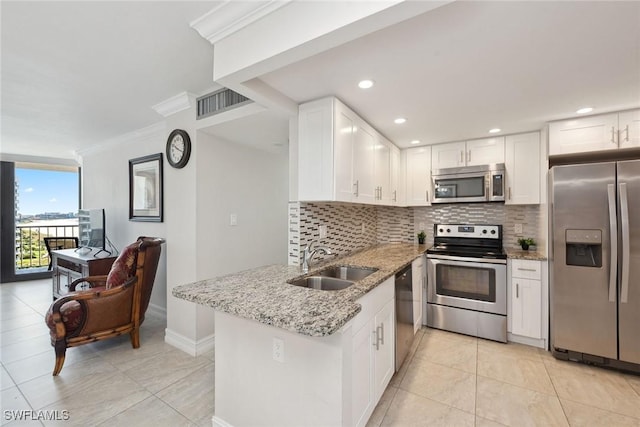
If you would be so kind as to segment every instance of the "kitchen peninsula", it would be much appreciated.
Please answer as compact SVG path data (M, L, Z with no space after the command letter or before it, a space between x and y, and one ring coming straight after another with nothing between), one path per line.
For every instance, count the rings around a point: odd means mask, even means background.
M293 286L287 282L302 275L298 266L271 265L173 288L173 296L215 308L215 409L214 424L219 426L268 425L365 425L394 371L394 274L424 254L427 246L397 243L375 246L316 265L304 276L312 276L328 266L348 266L373 268L378 270L344 290L326 291Z

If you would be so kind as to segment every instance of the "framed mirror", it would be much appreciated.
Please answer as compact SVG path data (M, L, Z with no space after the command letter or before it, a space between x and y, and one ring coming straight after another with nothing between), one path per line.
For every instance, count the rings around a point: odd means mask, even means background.
M162 153L159 153L129 160L129 220L134 221L163 222L163 160Z

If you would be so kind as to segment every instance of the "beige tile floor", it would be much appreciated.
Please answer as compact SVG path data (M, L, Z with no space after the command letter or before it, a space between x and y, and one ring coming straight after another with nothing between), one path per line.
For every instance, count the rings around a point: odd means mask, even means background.
M418 333L406 361L394 377L368 423L368 427L389 426L475 426L479 427L506 426L640 426L640 377L571 362L557 361L546 351L513 343L503 344L433 329L424 328Z
M51 421L18 422L7 419L5 410L68 410L70 420L56 423L67 426L210 426L214 408L214 367L213 352L199 357L192 357L164 343L165 318L148 314L141 331L141 348L133 351L127 336L68 350L65 365L59 377L51 377L54 358L43 316L50 303L50 282L46 280L0 285L0 373L2 426L35 425L54 425ZM394 377L369 422L368 426L562 426L640 426L640 377L557 360L544 351L517 344L506 345L456 334L423 328L417 335L410 353L402 368Z
M55 358L43 316L51 302L51 280L0 284L0 375L2 426L43 425L90 426L211 426L214 409L214 369L213 352L195 358L163 342L166 318L148 312L141 330L141 348L133 350L128 335L67 350L65 365L58 378L51 375ZM11 410L58 411L68 411L69 421L42 421L22 422L9 419L6 412Z

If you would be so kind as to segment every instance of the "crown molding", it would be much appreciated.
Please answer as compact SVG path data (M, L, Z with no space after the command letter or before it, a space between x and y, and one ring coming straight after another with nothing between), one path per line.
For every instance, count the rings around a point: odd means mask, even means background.
M151 125L113 138L108 139L103 142L81 150L76 151L76 155L81 157L91 153L105 151L121 145L151 138L160 138L164 141L166 130L166 123L163 121Z
M282 7L289 3L291 0L246 1L234 1L228 0L208 12L190 23L191 27L212 44L214 44L228 36Z
M188 109L195 102L196 96L192 94L185 91L152 106L152 107L156 112L164 117L167 117L181 111Z

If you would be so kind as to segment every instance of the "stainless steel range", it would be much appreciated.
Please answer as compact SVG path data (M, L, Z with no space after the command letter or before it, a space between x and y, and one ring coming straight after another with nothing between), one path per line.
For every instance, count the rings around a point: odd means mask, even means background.
M434 246L427 251L428 290L427 295L427 326L503 342L507 342L507 293L506 254L503 250L502 241L502 225L434 224Z

